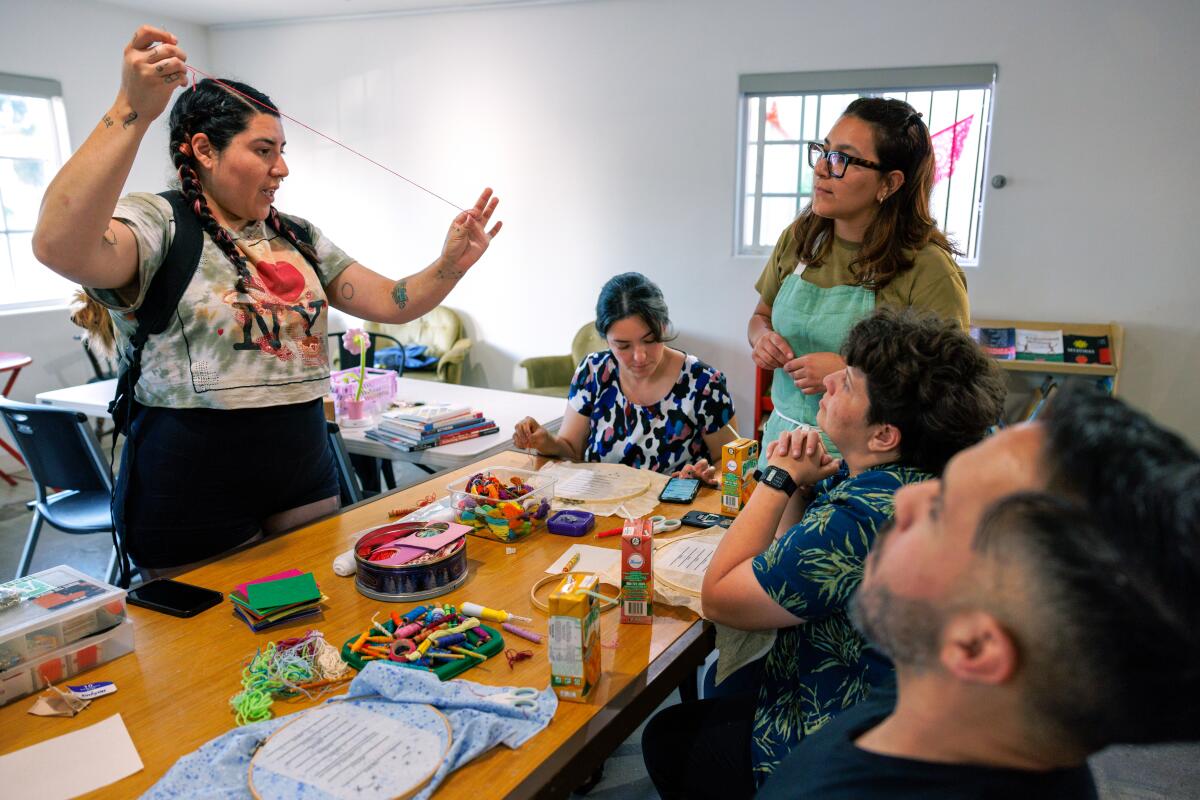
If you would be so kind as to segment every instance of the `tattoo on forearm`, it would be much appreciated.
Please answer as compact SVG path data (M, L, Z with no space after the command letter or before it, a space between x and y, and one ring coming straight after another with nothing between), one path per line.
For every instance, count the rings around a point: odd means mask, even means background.
M408 279L400 279L394 286L391 294L394 301L398 308L402 310L406 307L408 300L406 285Z
M110 225L106 230L102 237L103 241L110 246L116 246L118 242L117 240L116 233Z
M440 279L447 279L456 280L460 278L465 274L465 270L459 270L451 266L443 265L438 268L436 275Z
M110 116L106 114L102 120L107 128L111 128L114 124L114 120Z
M138 118L138 114L136 111L132 111L122 122L123 128L127 128L133 124Z
M341 286L339 292L341 296L344 300L350 300L354 297L355 291L353 285L348 281L344 281Z

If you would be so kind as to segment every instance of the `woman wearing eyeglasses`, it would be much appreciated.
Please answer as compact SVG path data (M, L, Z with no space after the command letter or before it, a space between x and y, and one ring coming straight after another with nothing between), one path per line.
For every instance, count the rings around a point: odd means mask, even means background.
M775 441L781 432L803 425L814 426L825 377L846 367L839 352L851 327L879 305L914 307L958 320L965 329L969 324L969 303L964 274L952 258L959 251L936 226L929 209L935 161L929 131L918 113L904 101L871 97L852 101L823 142L808 143L808 160L814 171L812 202L782 234L755 286L761 298L748 324L748 336L756 366L774 371L771 395L774 407L761 441Z

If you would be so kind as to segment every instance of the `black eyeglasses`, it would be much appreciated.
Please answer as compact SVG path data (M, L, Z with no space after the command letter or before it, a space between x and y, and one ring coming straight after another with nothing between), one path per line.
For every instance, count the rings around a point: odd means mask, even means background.
M849 165L857 165L862 167L879 171L883 171L883 167L878 163L841 152L828 150L823 143L815 141L808 141L808 164L814 169L819 161L824 158L827 162L830 176L839 179L843 177Z

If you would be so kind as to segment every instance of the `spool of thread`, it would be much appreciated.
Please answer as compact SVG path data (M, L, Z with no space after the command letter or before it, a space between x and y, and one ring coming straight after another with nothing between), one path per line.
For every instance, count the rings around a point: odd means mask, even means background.
M423 614L427 613L429 607L421 605L423 606L418 606L402 616L406 623L410 623L414 622Z
M458 645L465 641L466 637L464 633L453 633L437 637L435 639L437 646L448 649L453 645Z
M411 623L398 628L395 632L395 638L410 638L421 631L424 626L419 623Z
M479 638L481 642L485 644L490 642L490 633L486 630L482 628L476 628L472 630Z
M501 626L503 629L517 636L538 644L543 643L543 635L525 629L508 622L504 622Z

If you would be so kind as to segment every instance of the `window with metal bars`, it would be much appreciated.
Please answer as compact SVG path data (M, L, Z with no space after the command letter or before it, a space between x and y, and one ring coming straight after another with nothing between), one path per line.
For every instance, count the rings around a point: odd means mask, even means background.
M0 73L0 307L9 309L64 302L70 295L75 285L34 260L32 250L32 234L46 187L70 154L60 84L53 80Z
M902 99L922 113L933 140L937 168L930 206L940 228L963 250L959 264L978 265L983 213L983 192L996 72L996 65L965 65L942 67L773 74L741 76L740 129L736 238L738 255L763 255L770 252L780 234L811 201L813 173L806 156L806 140L822 140L848 105L860 96L879 96Z

